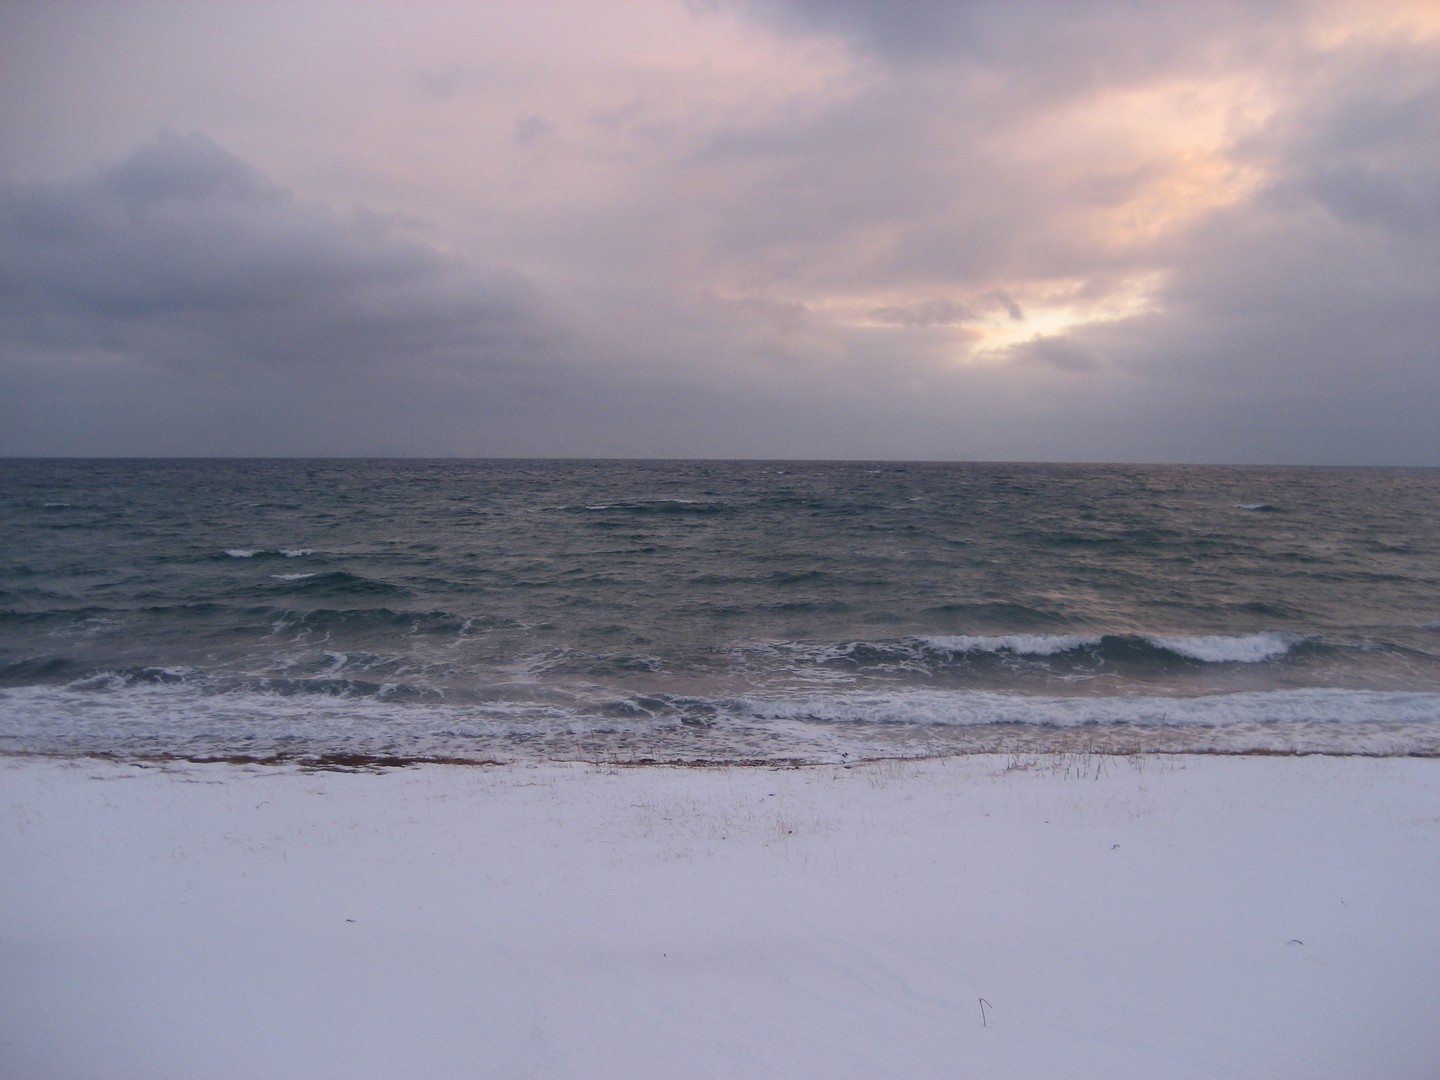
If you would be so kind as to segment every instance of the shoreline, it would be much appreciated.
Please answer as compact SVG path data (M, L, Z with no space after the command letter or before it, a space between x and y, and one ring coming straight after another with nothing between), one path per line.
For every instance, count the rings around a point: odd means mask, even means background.
M757 757L623 756L599 753L534 757L496 757L329 751L299 751L264 754L229 753L137 752L94 750L0 749L0 761L91 761L142 767L178 765L284 768L289 767L318 771L379 771L434 766L513 768L553 765L593 766L599 768L758 769L850 768L879 763L930 762L954 759L1023 756L1027 758L1090 758L1120 760L1144 758L1316 758L1386 760L1440 760L1440 746L1390 750L1278 747L1228 748L1154 745L1104 745L1052 738L1033 739L993 748L891 754Z
M755 1077L1247 1077L1429 1077L1440 1054L1433 972L1439 967L1440 773L1427 759L1272 755L1080 755L1022 753L782 767L549 763L368 769L62 758L1 756L0 968L0 1073L29 1077L365 1078L750 1076Z

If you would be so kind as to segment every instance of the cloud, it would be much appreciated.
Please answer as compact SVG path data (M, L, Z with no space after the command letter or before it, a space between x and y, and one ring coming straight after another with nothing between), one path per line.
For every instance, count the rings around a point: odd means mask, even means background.
M513 126L513 138L518 145L525 146L541 140L555 133L555 125L542 116L531 114L517 119Z
M74 9L107 30L71 64L71 25L38 6L25 16L27 64L0 68L0 125L13 181L0 194L0 452L619 454L1437 462L1437 234L1440 230L1440 40L1420 5L1249 3L1138 5L1126 0L892 4L871 0L643 0L616 13L574 0L411 9L383 2L347 36L335 34L338 7L306 4L299 20L239 7L187 9L185 25L103 4ZM255 63L282 20L294 25L274 63ZM207 133L147 140L157 123ZM76 161L118 163L73 180Z
M1009 351L1014 358L1024 363L1033 363L1069 372L1092 372L1100 370L1104 365L1102 357L1092 348L1080 341L1061 336L1035 338L1029 341L1012 347Z
M796 1L748 6L752 15L796 35L839 36L867 66L851 92L808 120L795 141L772 135L767 145L805 148L779 170L761 203L789 228L852 230L851 258L826 257L822 277L790 276L816 290L883 291L888 302L868 308L873 319L900 329L962 325L965 313L938 300L888 301L898 290L975 298L991 283L1024 308L1029 339L997 348L993 333L968 344L1010 364L1011 377L986 381L997 405L1033 422L1045 396L1043 377L1071 383L1069 415L1050 430L1068 432L1086 456L1205 460L1440 461L1433 402L1440 399L1440 250L1433 241L1440 228L1440 54L1434 29L1399 28L1361 7L1306 8L1287 5L973 4ZM902 179L886 184L876 163L904 162ZM840 201L851 188L868 192L868 204ZM788 252L801 242L777 229L760 235L782 236ZM968 342L955 338L956 361L963 365ZM796 213L786 189L808 204ZM1084 373L1089 391L1064 376Z
M455 257L404 237L387 219L361 212L345 215L296 199L202 136L166 135L91 180L72 184L5 189L0 207L7 242L0 253L0 276L6 332L37 344L90 344L152 362L185 367L218 363L279 369L309 366L359 368L401 357L494 365L545 335L535 321L535 291L517 274L479 273Z
M1284 0L1259 5L1242 0L1218 0L1203 4L1139 4L1126 0L1016 0L1001 5L973 0L911 0L903 5L883 0L750 0L743 6L752 16L786 32L837 37L858 52L896 69L930 69L961 64L985 69L1004 81L1006 95L1031 101L1109 83L1126 82L1189 66L1208 67L1219 54L1247 46L1246 38L1291 26L1298 5Z
M14 409L28 392L51 401L77 401L107 388L115 412L138 408L137 429L152 428L167 399L210 414L213 432L230 425L253 432L257 446L286 426L293 445L325 445L325 439L351 439L391 403L445 416L458 396L483 420L492 401L546 396L568 376L558 358L567 330L530 281L513 272L479 270L461 258L410 238L390 219L363 211L344 213L297 199L203 136L167 134L110 168L81 182L0 188L0 334ZM38 417L19 417L16 428L66 424L37 405ZM308 418L292 415L298 401L308 402Z
M1366 63L1347 73L1346 85L1332 86L1322 100L1278 118L1269 134L1286 161L1288 181L1278 193L1315 201L1336 218L1362 225L1379 227L1401 237L1434 237L1440 224L1440 169L1435 148L1440 145L1440 78L1416 56L1384 50L1368 57ZM1440 50L1433 50L1422 59L1433 62Z
M995 289L986 294L986 298L1002 307L1012 321L1023 321L1025 317L1020 305L1006 292L1002 289Z
M968 305L948 299L931 299L908 305L876 308L870 312L870 317L877 322L899 326L916 327L961 325L974 321L977 317L976 312Z
M1259 460L1440 463L1440 429L1434 406L1440 399L1440 285L1440 163L1432 150L1440 139L1440 113L1416 104L1437 100L1440 66L1416 71L1417 49L1397 53L1388 45L1373 51L1358 50L1344 58L1343 70L1314 73L1324 91L1294 98L1246 148L1264 157L1270 182L1243 203L1212 212L1167 244L1174 265L1152 313L1084 331L1080 336L1133 376L1136 401L1181 447L1243 445Z
M1016 302L1004 289L991 289L969 303L946 298L934 298L903 305L896 305L873 308L868 317L876 323L911 328L936 327L958 327L989 320L996 312L1002 312L1013 322L1024 322L1024 312Z

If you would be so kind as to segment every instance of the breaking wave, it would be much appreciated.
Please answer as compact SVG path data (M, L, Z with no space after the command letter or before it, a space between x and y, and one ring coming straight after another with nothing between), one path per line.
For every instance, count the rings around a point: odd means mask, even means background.
M917 639L924 647L939 652L962 653L1011 653L1016 655L1045 657L1100 645L1104 639L1102 635L1020 635L974 636L930 636Z
M1440 752L1440 694L1315 688L1186 696L1076 697L911 689L729 697L623 693L588 697L557 694L447 702L414 685L342 678L278 680L223 692L208 689L184 670L141 668L100 673L62 685L31 685L0 690L0 745L69 753L256 755L348 753L519 760L648 752L737 762L795 755L818 761L879 754L1003 748L1033 733L1086 730L1123 740L1126 734L1165 739L1166 749L1251 750L1297 749L1339 753Z
M224 550L224 556L236 559L269 558L297 558L309 556L315 554L315 549L307 548L283 549L253 549L233 548Z
M1122 654L1165 654L1201 663L1258 663L1282 656L1309 639L1302 635L1276 632L1263 632L1247 635L1011 635L989 636L933 636L916 639L925 647L938 652L963 653L1005 653L1018 656L1049 657L1084 650L1097 650L1114 658Z

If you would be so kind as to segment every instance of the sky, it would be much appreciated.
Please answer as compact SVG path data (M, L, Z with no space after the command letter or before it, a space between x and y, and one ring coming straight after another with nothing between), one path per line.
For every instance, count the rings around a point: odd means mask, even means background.
M482 456L804 458L1440 465L1440 7L1431 0L1007 0L495 0L488 2L5 0L0 18L0 455Z

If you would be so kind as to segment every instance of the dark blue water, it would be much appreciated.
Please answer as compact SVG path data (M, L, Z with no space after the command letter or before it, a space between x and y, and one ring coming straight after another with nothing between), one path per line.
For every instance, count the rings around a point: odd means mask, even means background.
M555 757L747 760L1054 747L1440 753L1440 471L889 463L446 461L48 461L0 460L0 748L23 751L258 757L342 754L480 758Z

